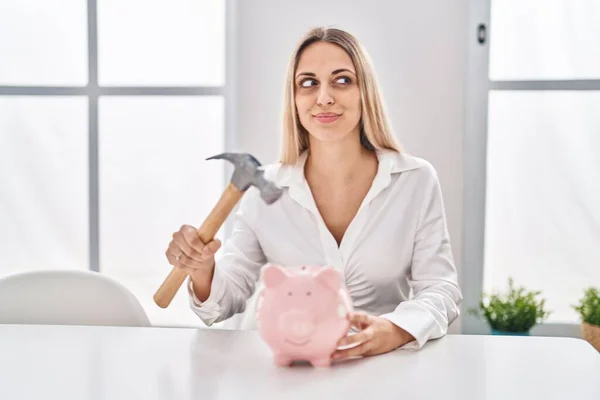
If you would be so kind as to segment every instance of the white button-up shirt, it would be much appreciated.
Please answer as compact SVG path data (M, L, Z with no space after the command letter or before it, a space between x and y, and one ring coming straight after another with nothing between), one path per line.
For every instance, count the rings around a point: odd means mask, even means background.
M217 259L210 296L203 304L195 297L188 281L191 308L208 326L248 310L253 316L253 304L248 301L256 291L261 267L267 263L289 266L308 264L334 266L342 273L355 309L386 318L412 334L417 339L403 347L420 349L426 341L444 336L449 325L459 314L459 304L462 299L450 244L441 190L436 172L430 163L419 158L386 150L377 150L378 170L372 185L353 220L348 227L339 246L320 215L303 172L307 154L303 154L296 166L271 165L265 168L265 177L285 190L280 199L271 205L264 203L256 189L250 188L242 199L235 216L232 234L225 242ZM255 326L251 318L250 326Z

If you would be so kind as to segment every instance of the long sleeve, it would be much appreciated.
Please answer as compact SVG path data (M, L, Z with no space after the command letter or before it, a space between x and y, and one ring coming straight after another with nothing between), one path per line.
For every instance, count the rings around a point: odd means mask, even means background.
M427 184L428 188L415 236L415 240L409 282L412 288L413 295L409 300L401 302L394 311L382 316L413 335L416 340L404 345L403 349L420 349L428 340L442 337L447 333L448 327L460 314L459 305L462 300L462 295L458 283L457 273L453 259L440 185L436 172L431 166Z
M261 268L266 263L266 259L255 234L252 228L256 209L252 204L258 198L251 187L241 200L238 210L234 215L233 227L231 235L223 245L222 254L216 260L210 296L204 302L200 302L193 292L190 281L188 279L188 291L190 298L190 307L199 318L208 326L226 320L234 315L245 311L246 302L254 292Z

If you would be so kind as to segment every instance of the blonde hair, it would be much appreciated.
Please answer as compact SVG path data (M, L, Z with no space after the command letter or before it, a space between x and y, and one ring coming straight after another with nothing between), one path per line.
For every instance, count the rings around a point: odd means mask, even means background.
M301 39L289 62L286 79L284 101L282 145L280 155L280 163L285 164L295 164L302 153L309 148L308 134L299 121L295 104L295 81L294 77L300 57L305 48L311 44L318 42L328 42L339 46L349 55L355 67L361 98L360 140L363 146L371 150L380 149L388 149L400 152L401 148L393 134L387 118L376 78L375 72L368 55L354 36L340 29L319 27L311 29Z

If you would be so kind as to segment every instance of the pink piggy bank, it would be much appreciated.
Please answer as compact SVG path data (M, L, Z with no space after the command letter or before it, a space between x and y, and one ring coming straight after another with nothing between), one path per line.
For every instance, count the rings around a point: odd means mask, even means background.
M256 314L258 329L261 337L273 351L275 365L286 366L295 361L307 361L316 367L328 367L331 363L331 354L335 351L339 339L346 335L350 326L347 316L353 310L349 295L339 272L331 267L308 266L294 267L282 267L270 264L263 268L261 275L263 289L258 297L256 305Z

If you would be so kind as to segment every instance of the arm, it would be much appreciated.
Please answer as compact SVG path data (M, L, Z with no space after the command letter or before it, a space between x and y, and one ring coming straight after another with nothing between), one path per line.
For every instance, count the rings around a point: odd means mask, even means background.
M217 258L214 269L208 297L204 302L200 301L194 292L194 284L190 278L188 282L188 292L190 296L190 307L206 325L210 326L214 323L223 321L245 310L247 300L254 292L260 271L266 260L257 238L252 228L255 217L257 196L252 192L248 192L243 197L238 210L234 215L232 234L223 247L222 255ZM197 294L207 293L206 288L196 288Z
M453 260L440 185L437 175L434 170L430 168L428 187L416 232L413 254L410 279L413 295L411 299L400 303L393 312L381 316L404 330L416 339L401 347L419 349L429 340L444 336L447 332L448 327L459 315L459 305L462 300L462 295L458 283L457 272Z

